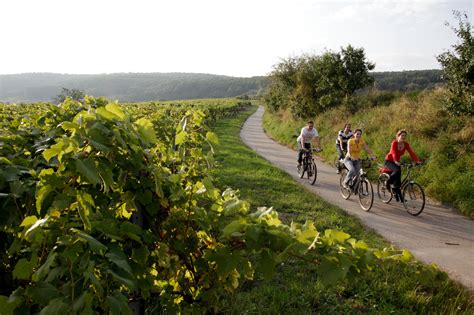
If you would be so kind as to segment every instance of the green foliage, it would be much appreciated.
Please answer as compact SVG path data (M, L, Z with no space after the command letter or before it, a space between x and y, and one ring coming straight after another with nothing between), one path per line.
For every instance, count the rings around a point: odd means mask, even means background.
M234 292L242 281L256 277L272 277L276 264L290 257L303 257L309 252L315 253L312 262L323 282L329 284L358 274L368 269L379 259L407 259L400 252L373 249L343 232L332 229L321 232L311 222L284 224L272 208L259 208L254 211L230 189L223 191L216 187L210 172L214 166L213 145L218 142L217 136L203 124L205 117L202 110L188 106L177 107L176 111L151 104L121 106L103 99L85 97L84 103L68 99L60 105L41 104L35 107L2 106L2 114L10 118L12 113L23 113L24 117L13 115L12 120L5 120L1 137L0 200L2 204L0 235L3 255L1 263L2 279L1 313L11 314L15 312L38 313L128 313L128 297L137 294L145 300L158 299L161 308L169 312L202 312L213 309L221 291ZM217 107L214 118L224 114ZM234 107L241 107L241 102L234 102Z
M450 93L446 107L449 113L457 116L462 115L474 116L474 40L470 22L467 15L457 11L453 12L459 23L459 29L453 28L454 32L459 37L460 42L452 46L453 50L442 53L436 58L443 68L443 77L447 80Z
M274 66L274 69L270 76L270 87L264 99L269 109L275 111L281 109L289 108L294 117L305 118L317 114L341 104L342 100L350 98L355 91L373 83L373 79L368 73L375 65L365 60L365 54L362 48L356 49L350 46L342 48L340 53L328 51L319 56L304 55L297 58L289 58Z

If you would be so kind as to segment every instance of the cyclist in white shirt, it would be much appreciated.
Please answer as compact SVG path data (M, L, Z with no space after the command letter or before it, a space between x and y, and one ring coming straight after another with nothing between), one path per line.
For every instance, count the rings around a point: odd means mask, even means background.
M308 121L307 126L303 127L300 134L297 139L298 151L298 157L297 159L298 165L301 165L302 161L303 152L311 149L311 146L313 138L316 140L317 150L321 151L320 140L318 132L314 126L314 122L312 121Z

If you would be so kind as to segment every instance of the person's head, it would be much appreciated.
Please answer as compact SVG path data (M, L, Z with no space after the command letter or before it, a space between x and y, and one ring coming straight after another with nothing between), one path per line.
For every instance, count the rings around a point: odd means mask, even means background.
M350 131L351 127L352 126L348 123L347 122L344 126L343 131L346 133Z
M358 128L359 129L355 129L354 132L354 136L356 139L360 139L362 134L362 130Z
M407 135L407 131L403 129L401 129L397 131L396 138L399 141L403 141L405 140Z
M308 129L311 130L312 130L314 126L314 122L312 121L308 121L307 124Z

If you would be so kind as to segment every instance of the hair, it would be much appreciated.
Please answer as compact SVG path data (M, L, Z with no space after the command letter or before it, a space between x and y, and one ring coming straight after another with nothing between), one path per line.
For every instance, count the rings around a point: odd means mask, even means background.
M355 129L353 133L356 134L359 130L362 135L362 129L358 128L356 129Z
M405 129L401 129L397 131L396 135L397 137L401 135L403 133L407 134L407 131Z
M311 124L315 125L313 124L315 123L311 120L307 122L308 125Z
M343 130L348 126L352 125L350 123L346 123L344 126Z

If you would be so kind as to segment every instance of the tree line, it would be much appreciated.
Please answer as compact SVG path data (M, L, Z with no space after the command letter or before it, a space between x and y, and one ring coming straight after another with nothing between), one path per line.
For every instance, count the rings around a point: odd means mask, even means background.
M0 75L0 102L28 102L51 101L64 92L63 88L70 91L76 90L89 95L103 96L123 102L178 100L205 98L247 97L252 98L262 96L269 85L269 76L247 78L231 77L208 74L199 74L183 73L179 74L167 73L134 73L87 75L80 75L45 73L30 73L27 74ZM374 79L376 89L382 91L408 91L430 89L444 82L441 77L441 70L418 70L416 71L381 72L368 72Z

